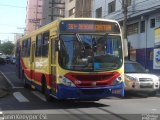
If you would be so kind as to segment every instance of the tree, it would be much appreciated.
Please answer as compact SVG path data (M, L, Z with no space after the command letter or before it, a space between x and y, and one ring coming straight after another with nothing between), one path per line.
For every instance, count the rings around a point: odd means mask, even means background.
M8 42L5 42L1 44L0 45L0 50L2 53L10 55L14 53L14 51L15 45L10 41L6 41Z

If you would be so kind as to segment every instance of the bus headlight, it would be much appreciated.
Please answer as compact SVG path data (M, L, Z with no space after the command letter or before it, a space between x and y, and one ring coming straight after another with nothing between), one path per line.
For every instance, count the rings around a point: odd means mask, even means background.
M112 85L116 85L121 83L123 79L122 76L122 75L118 77L112 82L111 86Z
M67 78L63 76L59 77L61 79L59 79L61 84L62 84L69 87L75 87L74 83Z

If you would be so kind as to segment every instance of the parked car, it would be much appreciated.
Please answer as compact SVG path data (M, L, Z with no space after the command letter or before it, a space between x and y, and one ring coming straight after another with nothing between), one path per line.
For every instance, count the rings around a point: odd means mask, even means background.
M130 61L125 61L125 90L127 92L140 92L147 93L149 95L155 95L156 93L159 89L160 82L159 81L159 77L153 74L151 74L140 64L136 62Z
M5 64L6 62L4 58L0 57L0 64Z
M16 58L15 57L11 57L10 59L10 63L15 64L16 62Z
M5 60L8 65L10 62L10 57L8 56L7 55Z

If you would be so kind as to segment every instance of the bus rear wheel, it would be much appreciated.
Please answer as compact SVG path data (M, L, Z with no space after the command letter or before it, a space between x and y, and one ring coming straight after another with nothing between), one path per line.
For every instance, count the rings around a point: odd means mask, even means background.
M41 92L44 94L47 101L52 101L52 97L48 94L47 90L47 86L46 81L44 78L42 81L42 85Z
M22 79L24 88L30 88L30 86L31 85L27 84L26 79L24 72L22 72Z

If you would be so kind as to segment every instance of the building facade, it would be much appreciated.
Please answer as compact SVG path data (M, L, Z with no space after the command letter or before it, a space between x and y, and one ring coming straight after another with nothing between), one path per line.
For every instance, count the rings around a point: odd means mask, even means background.
M76 4L76 0L66 0L65 3L65 17L69 17L74 18L75 16L75 10Z
M26 34L27 34L47 24L53 21L62 17L64 17L64 15L65 7L64 9L65 4L65 0L27 0L27 6L26 23Z
M76 17L92 17L92 1L94 0L86 0L88 1L82 0L33 0L27 0L27 7L26 24L26 34L27 34L37 29L42 26L43 26L51 22L60 18L69 17L75 18Z
M26 17L26 28L25 32L26 30L25 34L28 34L37 29L40 27L41 27L42 13L42 0L27 0L27 3L26 12L27 10L26 14L27 12Z
M127 27L127 37L128 41L130 44L129 50L130 55L130 59L138 62L142 64L145 68L150 70L151 72L158 73L160 72L160 66L159 69L155 69L154 63L156 58L155 57L155 49L159 48L160 44L156 45L155 44L155 29L159 27L160 27L160 1L158 0L143 0L145 1L139 0L127 0ZM94 0L93 3L93 11L94 11L92 15L93 17L104 18L114 19L118 21L122 26L123 18L124 20L123 7L123 1L121 0L101 0L101 2L98 0Z
M66 0L65 3L65 17L70 17L74 18L83 17L92 17L92 1L94 0Z
M63 18L65 14L65 0L42 0L42 26L43 26L51 22L60 18Z

